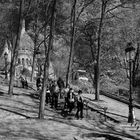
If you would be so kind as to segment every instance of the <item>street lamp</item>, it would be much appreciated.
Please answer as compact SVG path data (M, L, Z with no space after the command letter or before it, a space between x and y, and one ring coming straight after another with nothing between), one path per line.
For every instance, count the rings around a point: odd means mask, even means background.
M125 50L126 58L127 64L128 62L129 74L129 81L130 79L129 83L130 81L129 90L129 112L128 119L128 123L133 123L135 119L133 107L133 97L132 96L133 92L132 89L133 91L132 87L133 83L132 76L133 72L132 68L134 63L135 55L135 49L132 45L132 42L128 42L130 43L127 43L127 46Z
M8 57L8 53L6 52L4 53L5 65L5 79L7 79L7 67Z

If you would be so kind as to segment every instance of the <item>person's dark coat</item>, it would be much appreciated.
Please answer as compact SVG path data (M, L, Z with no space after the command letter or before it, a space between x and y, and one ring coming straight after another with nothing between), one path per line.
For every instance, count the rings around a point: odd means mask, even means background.
M64 81L63 81L60 77L57 82L58 87L61 89L65 87Z

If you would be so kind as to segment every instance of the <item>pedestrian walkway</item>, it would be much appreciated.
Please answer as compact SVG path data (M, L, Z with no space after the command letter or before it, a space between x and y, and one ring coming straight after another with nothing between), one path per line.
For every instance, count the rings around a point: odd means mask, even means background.
M128 105L125 104L116 100L110 98L103 95L100 95L100 101L98 102L93 99L95 99L95 95L93 94L83 94L83 97L90 100L91 101L96 105L97 105L103 108L106 107L107 107L107 112L108 112L107 114L111 116L116 118L118 120L122 122L123 121L127 121L128 115ZM134 108L135 116L137 120L140 120L140 109L138 109Z
M133 134L131 130L127 130L123 127L111 121L109 121L105 122L104 119L100 118L96 112L92 111L89 110L88 115L92 116L90 117L92 118L85 118L81 120L64 118L59 112L58 110L51 109L49 105L45 105L45 118L42 122L42 120L35 119L38 117L39 101L38 99L32 98L32 96L26 96L32 94L33 91L28 90L20 88L15 88L14 91L14 95L12 96L7 96L8 88L9 87L4 86L0 86L1 95L0 102L0 125L2 126L0 130L0 139L14 140L16 139L21 140L26 139L30 140L43 139L71 140L75 139L82 140L104 139L127 140L139 140L139 135L140 131L135 132L134 130ZM93 118L94 114L96 116ZM87 96L89 96L88 93Z

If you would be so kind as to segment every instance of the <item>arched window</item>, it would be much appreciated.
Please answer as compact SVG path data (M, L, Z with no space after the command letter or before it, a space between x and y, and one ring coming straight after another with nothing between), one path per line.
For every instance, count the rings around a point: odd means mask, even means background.
M22 65L26 64L25 63L25 61L23 57L22 59Z
M18 58L18 64L21 64L20 58Z
M32 60L30 58L29 63L31 66L32 64Z
M27 57L26 60L26 64L29 65L29 62Z

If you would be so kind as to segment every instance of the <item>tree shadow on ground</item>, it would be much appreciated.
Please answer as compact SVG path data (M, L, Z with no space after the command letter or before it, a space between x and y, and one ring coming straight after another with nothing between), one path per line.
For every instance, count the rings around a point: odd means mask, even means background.
M1 110L7 111L11 113L13 113L20 116L24 117L28 119L31 117L26 115L25 115L16 111L4 108L0 107Z
M1 89L0 87L0 96L2 96L6 94L7 94L7 90Z
M99 122L102 124L106 126L108 130L109 129L110 130L112 134L116 135L116 134L123 137L130 138L137 140L140 140L135 137L136 136L131 135L123 130L124 129L118 128L116 130L115 126L108 122ZM102 128L102 127L99 126L99 128L103 129Z
M2 105L0 108L2 110L9 111L7 112L13 113L20 116L25 117L27 119L38 119L38 115L39 108L33 108L37 110L26 109L28 108L24 109L26 108L22 108L18 106L19 107L13 106L15 107L8 105ZM52 115L48 115L48 112L45 113L46 118L47 117L49 117L61 119L63 118L56 115L57 112L48 108L45 108L45 111L48 111L54 113ZM36 116L37 116L37 117L33 117ZM28 114L30 115L27 115Z
M4 94L4 92L0 91L0 96L3 96ZM0 88L0 90L1 90L1 89Z
M91 137L96 138L101 138L102 137L106 139L107 140L123 140L123 139L116 136L113 136L109 134L97 133L86 133L88 134L84 134L83 133L82 138L86 137L87 138L93 138Z
M32 107L37 108L38 108L38 107L24 102L24 100L20 101L12 98L9 96L4 96L2 97L8 101L12 101L16 103L20 103L20 104ZM39 101L34 101L33 99L33 103L39 103Z
M47 135L49 136L41 134L40 132L36 130L31 128L27 130L27 128L26 128L24 129L23 129L16 131L10 129L5 131L6 132L1 131L3 132L0 131L0 136L3 136L5 140L6 139L13 140L11 139L15 140L23 138L23 139L27 139L42 140L61 140L57 137L51 136Z
M140 140L134 136L129 134L124 131L119 132L116 130L115 129L111 131L107 131L107 130L105 131L104 129L100 130L95 128L91 128L84 125L85 124L79 125L81 124L75 124L77 123L70 121L72 120L68 121L60 120L59 118L59 120L55 118L51 119L48 120L50 120L58 122L68 124L66 125L70 125L74 127L77 127L81 129L85 129L91 131L92 131L92 133L83 134L82 136L85 137L83 136L90 137L104 137L108 139L109 140L122 140L122 139L118 137L132 138L130 139ZM93 133L93 131L94 131L96 132Z

